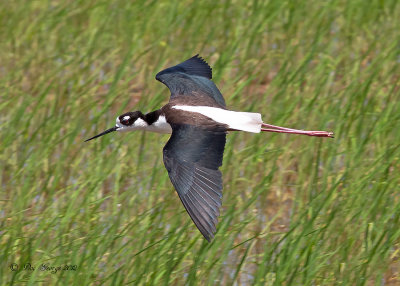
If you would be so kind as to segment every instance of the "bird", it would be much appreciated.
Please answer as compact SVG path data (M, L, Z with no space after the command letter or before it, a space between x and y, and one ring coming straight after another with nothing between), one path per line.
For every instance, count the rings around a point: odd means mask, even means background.
M222 202L222 193L223 185L222 174L219 168L222 164L227 132L233 131L243 131L255 133L270 132L297 134L320 137L333 137L333 132L321 131L309 131L287 128L264 123L260 113L234 111L227 109L225 101L221 93L212 80L212 69L206 61L197 54L181 63L163 70L156 74L156 79L168 87L170 94L169 102L157 110L147 113L139 111L127 112L117 117L115 126L86 140L86 142L115 131L122 132L141 130L171 135L163 150L163 161L171 182L175 189L184 207L197 228L207 241L211 242L215 235Z

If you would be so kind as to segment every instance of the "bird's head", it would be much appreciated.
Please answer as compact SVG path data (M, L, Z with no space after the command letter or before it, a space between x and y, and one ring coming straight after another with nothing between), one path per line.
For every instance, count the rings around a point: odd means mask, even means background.
M114 127L110 128L99 134L84 141L86 142L104 135L114 131L126 132L127 131L141 130L145 128L149 125L143 120L144 116L141 111L137 111L133 112L128 112L121 115L116 118L116 124Z

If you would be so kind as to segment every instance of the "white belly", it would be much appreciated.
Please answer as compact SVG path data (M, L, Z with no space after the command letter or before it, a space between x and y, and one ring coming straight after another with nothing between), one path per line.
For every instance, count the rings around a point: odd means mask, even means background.
M233 129L250 132L257 133L261 132L261 127L262 121L261 114L257 113L244 112L240 112L232 111L214 107L202 106L183 106L177 105L172 108L186 111L198 113L210 118L216 122L227 125L231 129Z

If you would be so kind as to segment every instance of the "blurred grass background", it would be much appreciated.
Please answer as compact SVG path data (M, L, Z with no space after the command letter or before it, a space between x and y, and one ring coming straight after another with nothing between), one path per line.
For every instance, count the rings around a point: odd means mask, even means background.
M0 284L55 285L325 285L400 285L400 83L400 8L397 0L265 1L105 1L18 1L0 1L0 186ZM261 112L265 122L300 129L335 131L335 140L292 135L231 133L228 137L222 169L224 176L223 206L216 236L212 243L207 243L190 220L173 189L162 162L162 149L169 136L141 132L109 135L88 143L82 141L115 124L116 116L129 110L153 111L169 100L169 90L153 78L159 70L187 59L199 52L213 67L214 79L232 110ZM77 265L76 271L38 271L41 264L52 266ZM10 271L10 263L21 265L18 271ZM36 271L21 269L30 262Z

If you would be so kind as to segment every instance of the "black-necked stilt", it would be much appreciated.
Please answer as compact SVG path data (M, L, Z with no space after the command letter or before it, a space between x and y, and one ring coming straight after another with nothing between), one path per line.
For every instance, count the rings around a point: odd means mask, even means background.
M212 69L202 58L197 55L175 66L166 69L156 74L156 79L164 84L169 88L171 95L169 103L158 110L145 114L139 111L123 113L116 120L116 126L86 140L88 141L114 131L127 131L142 130L172 134L163 151L163 160L171 181L175 188L185 208L193 221L204 237L209 241L214 237L222 196L222 175L218 168L222 165L223 155L227 131L244 131L258 133L262 131L284 133L299 134L322 137L333 137L333 133L324 131L307 131L281 127L263 123L260 113L238 112L226 109L224 98L212 80Z

